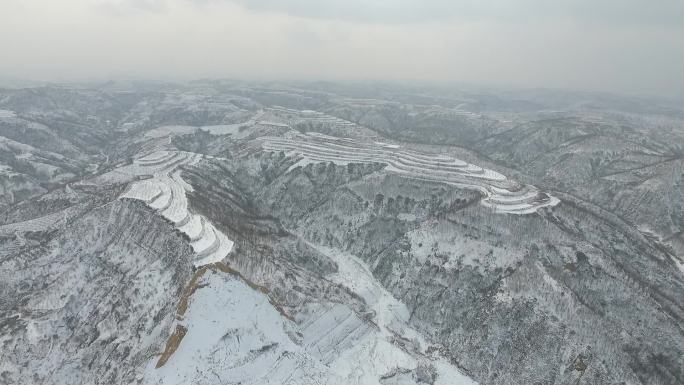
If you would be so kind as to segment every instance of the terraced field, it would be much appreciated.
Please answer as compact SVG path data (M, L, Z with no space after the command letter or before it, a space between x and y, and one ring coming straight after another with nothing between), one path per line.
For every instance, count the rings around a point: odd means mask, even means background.
M144 179L133 182L121 197L140 200L156 210L163 216L173 223L177 229L187 235L196 254L195 265L200 266L217 262L223 260L233 248L233 242L204 217L189 211L186 192L192 191L192 186L183 180L181 176L181 170L177 169L180 165L195 165L201 160L202 156L198 154L179 151L156 151L135 160L133 164L116 169L112 172L134 176L150 176L150 179Z
M352 139L334 137L316 133L300 134L294 133L284 137L264 137L262 146L267 151L282 151L291 156L299 156L303 159L295 166L318 162L333 162L339 164L363 162L373 162L387 164L384 170L417 179L441 182L461 187L476 189L482 192L484 196L481 203L499 213L522 214L531 214L543 207L553 206L559 203L558 199L540 191L533 186L520 184L495 171L483 168L445 155L424 153L411 150L406 150L397 145L381 143L365 143Z

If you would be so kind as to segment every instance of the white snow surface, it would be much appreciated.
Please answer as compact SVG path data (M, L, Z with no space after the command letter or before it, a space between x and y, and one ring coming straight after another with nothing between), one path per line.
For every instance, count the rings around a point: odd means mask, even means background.
M201 235L203 228L202 217L198 215L192 215L189 221L183 225L179 227L179 230L189 236L191 241L196 241Z
M175 321L188 329L178 348L163 367L156 369L157 356L152 357L144 372L142 384L170 385L175 384L204 385L223 383L249 385L278 384L381 385L383 379L407 370L414 370L419 365L431 365L437 374L435 385L477 385L474 381L462 373L442 357L426 352L429 345L419 333L407 325L408 310L376 281L364 263L354 256L335 249L317 247L338 264L339 270L327 278L349 288L364 299L373 313L371 322L342 303L309 304L295 316L295 321L287 318L272 305L267 294L253 289L237 276L209 269L201 279L184 316ZM408 373L401 375L406 384L418 384ZM398 336L411 343L404 347L395 342Z
M217 240L217 245L212 251L203 253L198 253L199 258L195 262L195 266L201 266L221 261L228 255L234 246L234 242L227 237L222 231L214 230L215 235Z
M403 149L399 146L378 142L370 144L347 138L340 138L312 132L305 134L291 132L285 137L263 137L262 147L267 151L282 151L288 155L302 158L287 171L312 163L331 162L341 165L363 162L375 162L387 164L386 171L417 179L440 182L466 188L476 189L482 192L484 196L481 203L498 213L521 214L531 214L543 207L554 206L560 202L557 198L541 193L533 186L522 186L516 182L509 180L503 175L495 171L483 168L446 155L425 153Z
M192 295L190 307L181 322L188 330L178 348L163 367L156 369L156 356L149 362L143 377L143 384L174 385L178 384L209 385L223 383L248 385L285 384L325 384L326 368L311 358L292 340L287 331L295 326L282 316L270 303L266 295L251 288L237 277L229 274L208 271L200 283L200 288Z
M143 180L136 183L132 184L126 192L121 196L123 197L141 200L149 204L157 198L162 194L162 190L155 181L151 180Z
M215 227L205 220L203 223L204 228L202 232L202 236L196 241L190 244L198 255L206 251L208 251L218 242Z

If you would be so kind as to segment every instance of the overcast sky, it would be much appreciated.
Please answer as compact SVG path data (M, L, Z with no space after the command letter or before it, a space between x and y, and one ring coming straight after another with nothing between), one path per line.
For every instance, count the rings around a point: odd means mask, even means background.
M487 85L566 88L668 96L684 94L684 0L240 0L0 0L0 76L37 80L59 81L116 78L188 79L207 77L274 79L374 80L444 82L463 82Z

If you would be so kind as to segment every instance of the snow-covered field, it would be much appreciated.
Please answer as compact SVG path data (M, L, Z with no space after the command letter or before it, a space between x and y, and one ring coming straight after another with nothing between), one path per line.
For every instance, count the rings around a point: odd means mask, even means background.
M282 316L271 304L267 295L250 287L237 276L209 269L198 284L198 288L192 296L190 306L178 323L188 330L175 351L163 366L156 368L158 357L153 357L146 368L143 378L143 384L175 384L211 385L221 383L262 385L271 384L327 384L327 368L307 355L302 347L297 345L290 335L296 327L292 322Z
M346 287L363 298L372 314L358 314L346 305L338 303L317 303L308 305L292 319L276 308L266 292L257 290L236 274L226 273L215 265L208 268L197 282L187 310L178 317L171 330L184 330L185 334L168 359L160 366L156 356L149 361L142 378L144 384L181 384L206 385L228 380L232 384L319 384L342 385L420 384L428 376L434 385L477 385L437 353L420 334L408 326L408 311L405 305L389 294L374 278L364 263L354 256L329 248L318 248L338 264L339 271L327 278Z
M232 249L234 243L204 217L189 210L186 192L192 191L192 186L182 179L180 165L195 165L200 161L202 156L198 154L179 151L157 151L135 160L133 164L119 168L111 172L117 175L142 176L151 176L151 178L133 181L125 192L120 197L141 200L159 212L174 224L178 230L186 234L190 238L192 246L197 255L194 265L199 266L220 261L224 259Z
M297 133L289 133L288 137L264 137L262 147L268 151L283 151L289 155L302 157L299 163L290 168L318 162L331 162L344 165L357 162L375 162L387 164L386 171L418 179L441 182L467 188L477 189L484 194L483 205L492 208L495 212L517 214L527 214L536 212L540 208L559 204L559 199L538 191L535 187L527 185L522 186L497 172L444 155L423 153L410 150L403 150L400 146L377 142L370 144L364 143L351 139L334 137L316 133L301 134Z

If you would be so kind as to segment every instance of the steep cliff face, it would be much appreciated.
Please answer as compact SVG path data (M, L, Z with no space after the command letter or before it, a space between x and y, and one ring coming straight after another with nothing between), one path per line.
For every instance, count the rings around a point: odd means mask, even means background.
M165 339L181 290L191 275L192 250L172 225L140 203L132 201L114 201L84 213L67 225L44 236L40 243L23 247L4 257L0 263L2 318L0 343L2 347L2 383L27 384L92 383L129 383L134 381L136 371L158 352Z

